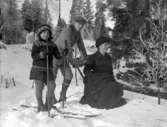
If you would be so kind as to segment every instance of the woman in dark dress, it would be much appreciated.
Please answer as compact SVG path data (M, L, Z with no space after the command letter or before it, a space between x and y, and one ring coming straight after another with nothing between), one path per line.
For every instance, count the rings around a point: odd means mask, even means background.
M110 42L112 40L106 37L100 37L96 42L96 46L98 50L97 52L92 55L89 56L84 68L84 72L85 76L84 81L85 86L84 89L84 94L82 98L81 99L80 103L84 104L88 104L94 107L103 109L103 108L107 109L112 108L118 106L122 98L123 92L123 88L121 84L117 83L115 79L114 79L112 63L112 59L110 55L107 54L107 50L109 49L111 45Z

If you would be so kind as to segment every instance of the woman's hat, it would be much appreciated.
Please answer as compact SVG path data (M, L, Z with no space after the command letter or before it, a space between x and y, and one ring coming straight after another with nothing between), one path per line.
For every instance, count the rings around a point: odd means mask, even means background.
M111 39L108 37L101 37L97 39L96 42L96 47L98 47L102 44L107 43L111 43Z

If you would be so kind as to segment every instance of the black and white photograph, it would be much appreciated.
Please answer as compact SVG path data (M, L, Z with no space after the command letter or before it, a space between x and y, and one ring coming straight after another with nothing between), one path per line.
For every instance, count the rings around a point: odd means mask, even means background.
M0 0L0 127L167 127L167 0Z

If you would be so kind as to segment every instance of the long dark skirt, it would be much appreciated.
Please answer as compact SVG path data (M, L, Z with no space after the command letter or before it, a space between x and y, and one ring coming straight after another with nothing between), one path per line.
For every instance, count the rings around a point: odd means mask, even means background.
M103 108L107 109L116 107L120 102L122 98L123 93L123 89L122 85L118 83L114 80L113 76L112 76L108 74L91 74L87 76L86 76L84 81L85 85L84 90L84 95L81 99L80 103L84 104L88 104L92 106L93 107L99 108L103 109Z

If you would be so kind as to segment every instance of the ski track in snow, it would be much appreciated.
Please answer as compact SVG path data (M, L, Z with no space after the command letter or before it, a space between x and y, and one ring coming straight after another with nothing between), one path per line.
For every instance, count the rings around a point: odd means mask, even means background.
M9 78L14 77L16 83L16 87L10 84L9 88L5 88L5 84L4 82L0 84L0 127L56 127L54 126L61 127L167 127L167 100L161 100L161 105L157 105L157 98L135 93L127 91L124 91L124 97L128 103L120 107L108 110L93 109L87 105L80 105L78 102L83 93L83 86L82 79L78 72L78 86L76 86L75 75L68 91L67 96L72 96L68 100L69 104L73 103L77 108L89 109L90 111L95 110L101 113L101 116L96 117L85 120L81 120L70 118L64 118L60 116L53 118L49 118L47 112L40 113L36 113L35 109L29 108L23 110L19 112L11 109L19 106L17 105L24 104L29 105L36 106L36 102L34 96L34 90L32 87L32 81L29 80L29 74L32 60L31 59L29 51L24 49L22 45L10 45L7 50L0 50L0 74L5 76ZM60 88L61 90L62 77L60 72L56 81L56 88L55 92L56 98L59 98ZM86 41L85 45L87 47L89 41ZM90 53L93 51L89 49ZM46 89L43 91L46 92Z

